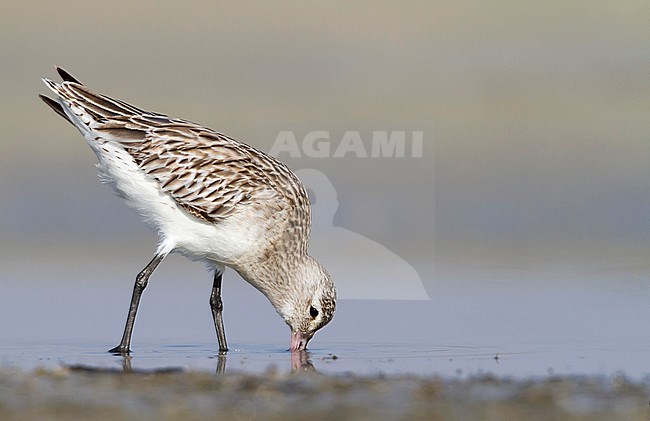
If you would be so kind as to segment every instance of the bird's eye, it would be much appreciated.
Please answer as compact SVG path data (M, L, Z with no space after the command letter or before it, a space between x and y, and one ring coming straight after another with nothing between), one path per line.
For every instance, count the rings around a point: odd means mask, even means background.
M312 306L310 306L310 315L312 318L316 318L317 317L319 313L317 309Z

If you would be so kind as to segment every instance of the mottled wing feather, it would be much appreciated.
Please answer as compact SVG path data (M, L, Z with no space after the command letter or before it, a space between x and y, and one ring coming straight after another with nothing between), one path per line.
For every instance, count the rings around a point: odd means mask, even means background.
M163 120L161 116L156 116L155 127L149 115L130 116L127 123L123 118L113 121L109 118L106 124L94 130L119 141L143 171L156 180L160 185L161 189L172 197L191 214L208 222L217 222L231 215L237 207L254 198L259 193L270 188L268 177L257 153L230 138L194 124L170 119Z
M75 81L70 81L59 84L46 80L47 84L66 102L73 113L77 113L87 127L102 138L121 144L143 171L158 182L162 191L166 192L187 212L207 222L218 222L229 216L244 204L254 201L267 201L280 194L287 200L272 200L278 206L289 205L303 214L301 220L307 224L301 228L308 231L311 220L310 209L304 189L293 173L279 161L250 146L194 123L141 109L122 101L94 93Z
M305 204L301 200L305 195L295 188L301 186L293 174L283 165L254 148L236 141L224 135L191 123L170 120L167 124L148 127L145 142L122 143L143 170L158 181L162 190L169 194L190 213L208 222L217 222L229 216L242 205L252 201L270 201L279 193L304 208ZM138 115L130 119L132 124L149 124ZM287 201L272 201L279 205Z

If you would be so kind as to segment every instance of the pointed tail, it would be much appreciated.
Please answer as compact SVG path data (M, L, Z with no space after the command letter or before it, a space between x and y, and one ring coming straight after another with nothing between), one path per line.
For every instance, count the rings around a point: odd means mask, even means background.
M65 112L63 107L60 102L44 95L40 94L38 95L43 101L59 115L71 124L75 126L74 122L70 118ZM77 84L83 86L83 84L69 73L65 70L55 65L56 70L63 80L65 82L69 82ZM50 88L54 88L56 85L51 81L47 79L43 78L43 80ZM57 89L52 89L55 91Z

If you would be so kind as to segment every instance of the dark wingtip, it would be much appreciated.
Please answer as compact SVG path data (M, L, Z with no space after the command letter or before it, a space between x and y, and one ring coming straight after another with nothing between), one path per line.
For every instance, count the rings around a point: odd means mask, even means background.
M60 75L64 82L71 82L76 83L80 85L84 85L82 83L65 70L57 66L55 66L56 69L59 75Z
M56 101L44 95L40 94L39 93L39 97L51 108L58 114L68 121L69 122L74 125L67 115L66 114L62 106Z

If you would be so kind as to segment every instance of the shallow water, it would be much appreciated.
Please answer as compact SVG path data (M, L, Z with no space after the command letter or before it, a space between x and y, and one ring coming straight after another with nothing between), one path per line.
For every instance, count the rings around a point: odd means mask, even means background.
M366 344L322 343L306 352L302 365L296 366L291 353L281 347L256 345L233 346L226 356L219 356L215 349L215 344L182 345L142 344L134 348L132 355L126 358L107 353L110 343L85 344L0 346L1 368L16 368L28 370L39 368L51 369L80 366L91 369L114 371L199 371L203 372L264 374L269 371L286 373L300 369L331 375L351 374L360 375L404 375L437 376L462 379L474 376L492 375L511 378L587 375L609 376L624 375L628 378L645 381L650 380L646 371L648 350L628 350L598 347L593 348L548 346L544 348L538 347L437 346L408 344Z
M334 320L310 341L308 359L316 371L327 374L387 375L412 374L463 378L485 374L516 378L545 377L552 375L624 375L629 379L644 380L650 375L650 340L645 333L650 322L650 290L645 283L645 266L641 260L620 261L616 264L527 262L496 264L494 259L487 262L448 262L431 267L426 285L431 301L340 300ZM200 266L176 257L155 274L143 296L134 331L130 364L133 370L180 368L193 371L263 373L270 369L288 373L292 368L288 329L263 296L228 271L224 288L225 324L231 350L225 359L217 358L216 341L208 304L210 278ZM0 324L0 367L26 369L81 365L105 369L120 369L126 362L106 352L120 339L132 286L133 265L105 266L91 262L71 269L52 266L49 273L37 265L25 267L5 280L0 298L0 312L4 323ZM70 272L79 278L63 278Z

